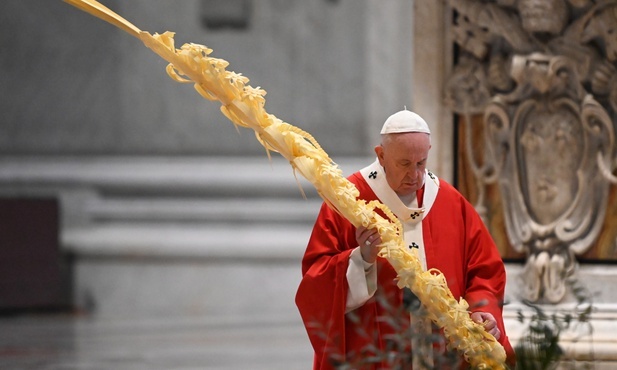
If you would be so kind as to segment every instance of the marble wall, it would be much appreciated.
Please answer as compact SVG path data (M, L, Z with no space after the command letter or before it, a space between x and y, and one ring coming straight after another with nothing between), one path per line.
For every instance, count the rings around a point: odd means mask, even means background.
M0 3L0 43L4 51L0 54L0 153L17 155L261 155L264 151L249 131L239 133L219 111L219 104L203 100L191 87L173 82L165 74L166 63L135 39L109 25L60 1L30 0L10 0ZM330 154L351 156L368 153L375 140L374 132L389 113L410 104L411 86L407 81L410 75L411 41L409 36L411 7L408 2L397 0L378 7L367 1L245 1L251 7L246 28L209 28L203 23L209 9L216 9L217 0L187 0L180 3L161 0L135 0L128 2L110 0L102 2L142 29L151 32L176 31L176 46L189 42L204 44L214 49L213 55L231 62L228 68L251 78L251 86L260 86L268 92L266 109L272 114L313 134ZM398 18L402 22L381 22Z

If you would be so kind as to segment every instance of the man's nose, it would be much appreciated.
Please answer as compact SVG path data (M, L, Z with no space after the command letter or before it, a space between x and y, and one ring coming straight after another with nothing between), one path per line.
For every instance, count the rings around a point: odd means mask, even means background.
M413 169L408 172L408 176L413 180L415 180L418 176L418 171L415 169Z

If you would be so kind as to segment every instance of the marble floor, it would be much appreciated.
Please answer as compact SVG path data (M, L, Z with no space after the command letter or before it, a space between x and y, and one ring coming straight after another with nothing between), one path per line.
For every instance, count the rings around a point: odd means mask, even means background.
M312 364L312 353L310 344L298 316L246 318L230 317L125 319L97 318L81 315L55 314L20 315L0 316L0 369L21 370L41 369L48 370L84 369L89 370L136 370L199 369L212 370L251 369L255 370L298 369L310 369Z

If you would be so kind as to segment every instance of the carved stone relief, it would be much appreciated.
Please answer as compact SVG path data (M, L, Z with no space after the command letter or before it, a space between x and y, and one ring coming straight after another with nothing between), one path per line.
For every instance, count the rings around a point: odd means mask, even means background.
M523 276L525 298L535 301L544 300L554 303L561 301L566 293L566 279L575 271L577 264L575 256L585 252L596 240L604 222L611 183L616 185L617 151L614 144L617 118L617 0L594 1L588 0L449 0L454 12L453 39L459 47L459 58L446 85L446 103L457 113L464 116L464 125L472 125L471 116L483 116L484 148L484 163L479 163L470 155L471 167L479 190L477 208L483 217L485 208L483 189L488 184L499 184L508 239L514 249L528 255ZM477 144L467 135L468 151Z

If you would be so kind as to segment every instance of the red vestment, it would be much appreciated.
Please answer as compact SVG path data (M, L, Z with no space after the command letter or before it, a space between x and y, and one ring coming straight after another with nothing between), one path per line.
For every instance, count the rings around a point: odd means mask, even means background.
M315 352L314 369L333 369L335 363L352 362L359 357L366 357L392 349L388 338L403 328L379 318L395 315L409 326L409 315L397 309L402 306L402 290L397 287L395 281L396 273L385 259L377 258L377 293L362 306L346 314L346 299L349 288L346 276L351 252L357 245L354 225L324 204L321 209L312 232L302 263L302 278L296 297L296 302ZM504 265L495 244L476 211L454 187L440 179L439 191L430 211L421 223L428 269L435 268L442 272L455 299L462 297L469 302L470 310L488 312L496 318L501 335L499 341L504 347L509 356L509 362L513 361L513 352L504 328L502 308L506 278ZM348 178L360 191L359 198L369 201L378 199L361 174L357 172ZM384 369L392 366L383 360L380 364L362 366L363 369ZM422 201L424 187L417 192L418 201Z

